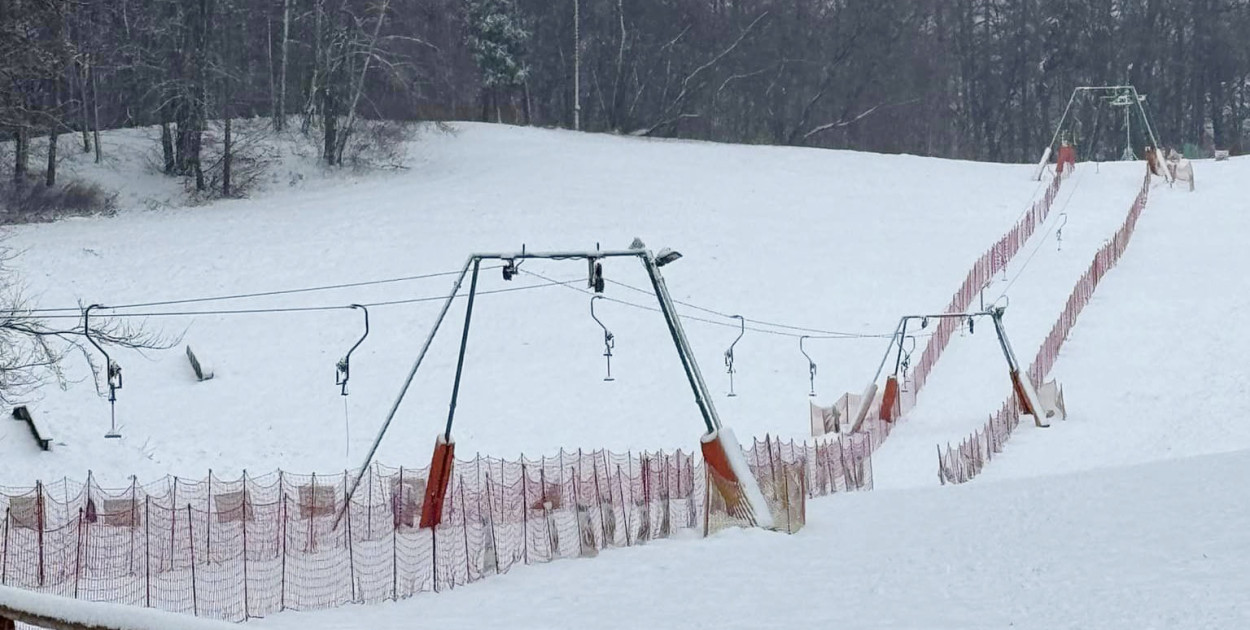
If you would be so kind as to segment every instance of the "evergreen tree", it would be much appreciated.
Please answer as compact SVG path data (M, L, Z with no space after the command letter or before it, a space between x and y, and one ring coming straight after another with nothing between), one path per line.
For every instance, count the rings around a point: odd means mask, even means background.
M483 120L487 119L492 113L497 121L502 119L501 100L510 100L516 89L525 86L530 70L524 59L531 34L518 13L513 0L469 0L467 10L469 26L468 48L482 75L483 99Z

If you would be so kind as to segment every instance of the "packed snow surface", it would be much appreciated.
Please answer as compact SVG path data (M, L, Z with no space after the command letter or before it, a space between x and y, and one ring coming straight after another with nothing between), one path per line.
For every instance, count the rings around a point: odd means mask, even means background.
M730 530L704 541L671 540L601 554L598 558L516 568L507 575L448 592L369 607L351 606L315 613L284 613L252 623L264 628L334 630L367 627L382 630L409 628L415 619L430 627L587 628L932 628L936 629L1175 628L1230 628L1250 625L1250 610L1245 595L1250 576L1250 506L1239 483L1211 483L1212 479L1244 479L1250 472L1250 454L1244 452L1135 467L999 483L973 483L955 488L886 490L837 496L808 504L808 526L795 536L760 531Z

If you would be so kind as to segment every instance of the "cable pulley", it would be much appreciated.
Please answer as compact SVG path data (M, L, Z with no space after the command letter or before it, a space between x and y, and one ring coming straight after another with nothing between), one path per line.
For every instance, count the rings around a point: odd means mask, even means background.
M587 286L592 289L597 294L603 293L605 288L605 282L603 274L603 269L601 260L597 258L588 258L588 282Z
M595 309L595 302L605 298L600 295L595 295L591 297L590 306L590 310L592 318L603 330L604 340L604 351L603 355L606 361L606 375L603 380L608 382L615 381L611 374L611 358L615 343L615 339L613 334L603 323L597 316Z
M817 372L817 366L805 349L804 341L810 337L805 335L800 337L799 341L800 351L807 360L809 365L809 384L810 388L809 397L815 397L816 393L814 389L814 382Z
M740 326L740 330L738 335L724 354L724 359L730 383L730 388L729 397L737 397L734 388L734 376L735 372L734 363L734 349L739 340L744 336L745 330L745 320L743 316L739 315L732 315L731 318L739 320Z

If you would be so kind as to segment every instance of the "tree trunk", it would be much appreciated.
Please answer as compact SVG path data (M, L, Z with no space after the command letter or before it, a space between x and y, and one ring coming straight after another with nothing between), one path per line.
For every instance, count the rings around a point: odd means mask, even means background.
M48 138L47 161L47 166L45 184L48 188L56 185L57 148L58 138L58 132L56 124L54 122L50 127Z
M76 69L73 74L77 82L79 90L80 104L79 108L81 120L81 137L83 149L83 153L91 153L91 147L90 133L91 127L88 106L89 106L88 93L88 72L85 60L84 62L76 65Z
M327 85L322 88L323 92L322 101L322 112L324 136L323 156L327 164L332 166L336 164L336 149L338 145L337 128L337 109L333 90L331 86Z
M389 6L389 0L382 0L373 32L368 46L366 50L358 81L353 92L351 103L347 111L347 116L344 128L339 136L336 151L336 163L341 164L342 155L348 138L352 131L355 120L355 116L358 104L364 88L365 81L376 47L382 26L385 21Z
M275 130L282 131L286 126L286 106L288 55L290 32L290 0L283 0L283 26L281 46L281 55L277 106L274 115Z
M164 173L168 175L174 175L177 167L175 157L173 135L170 124L167 120L161 123L161 138L162 152L164 160Z
M232 124L231 119L227 113L224 126L223 163L222 186L223 197L230 197L232 193Z
M98 80L94 71L89 69L90 80L92 88L92 97L93 119L92 130L94 145L94 163L99 164L102 159L102 150L99 131L99 109Z
M14 181L19 185L23 185L26 181L28 170L29 148L29 130L24 126L19 126L15 132L15 154Z

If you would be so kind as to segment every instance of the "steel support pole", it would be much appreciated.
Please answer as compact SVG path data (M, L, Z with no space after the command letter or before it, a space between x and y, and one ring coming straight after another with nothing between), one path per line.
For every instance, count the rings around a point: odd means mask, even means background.
M467 302L464 324L449 408L444 437L446 443L451 444L451 438L450 434L453 423L458 397L468 340L480 266L481 258L473 258L473 268Z
M708 433L713 433L721 427L719 417L714 407L710 393L703 379L679 320L664 281L660 273L658 266L650 253L646 251L641 258L657 296L661 311L664 316L698 406L703 417Z
M480 260L472 256L467 259L442 307L433 327L425 340L419 353L399 393L393 403L372 445L345 498L344 505L345 510L369 467L384 436L395 416L400 405L412 383L417 372L427 354L435 336L446 316L452 303L459 291L471 265ZM345 512L341 510L336 517L334 527L336 530Z

